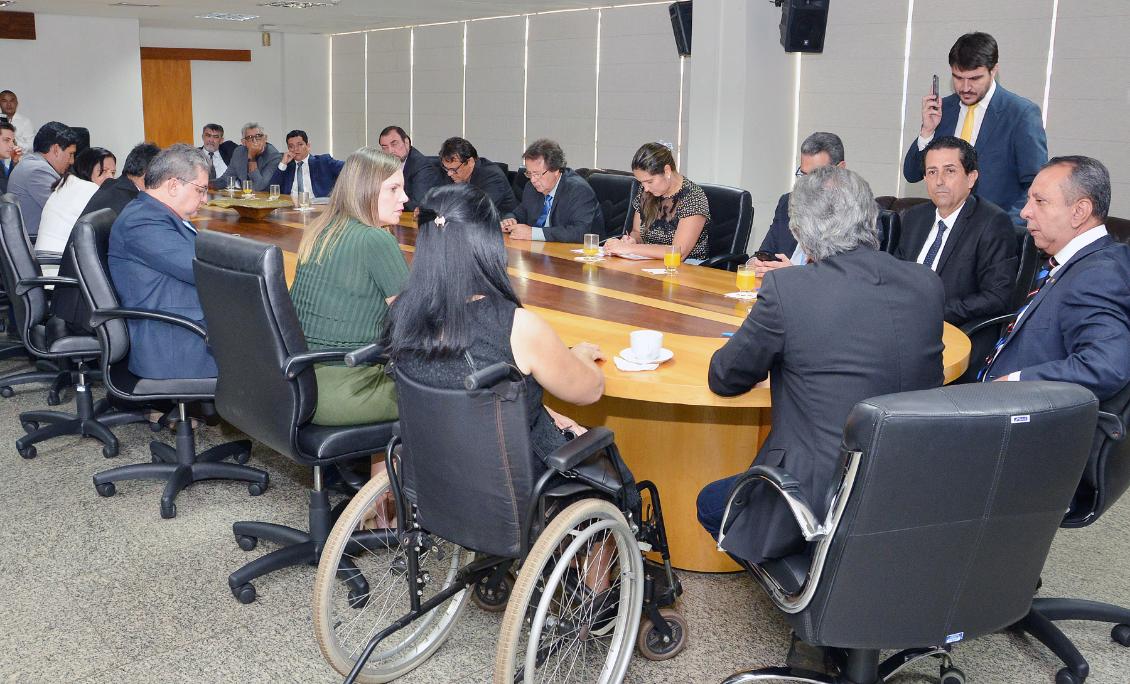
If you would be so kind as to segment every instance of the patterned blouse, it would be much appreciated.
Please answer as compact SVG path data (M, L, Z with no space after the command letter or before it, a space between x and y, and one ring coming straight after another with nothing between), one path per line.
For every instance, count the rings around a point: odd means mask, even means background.
M692 250L686 257L700 260L708 258L708 238L711 222L708 200L701 187L684 177L680 188L673 196L661 198L659 213L649 228L645 229L642 223L642 213L640 207L645 190L641 187L632 201L632 212L641 212L641 243L671 245L679 222L684 217L699 215L706 217L706 223Z

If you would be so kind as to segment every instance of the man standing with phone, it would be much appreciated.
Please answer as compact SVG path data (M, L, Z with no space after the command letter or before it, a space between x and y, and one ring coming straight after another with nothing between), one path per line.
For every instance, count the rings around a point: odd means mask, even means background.
M991 35L978 32L962 35L950 50L949 56L954 94L942 98L936 89L922 100L922 121L918 138L911 143L904 160L903 174L908 183L920 182L924 177L924 150L936 135L953 135L970 143L976 150L981 172L975 194L999 206L1008 213L1016 225L1024 226L1019 214L1026 201L1028 188L1048 157L1046 136L1038 105L997 85L995 79L998 72L998 45Z

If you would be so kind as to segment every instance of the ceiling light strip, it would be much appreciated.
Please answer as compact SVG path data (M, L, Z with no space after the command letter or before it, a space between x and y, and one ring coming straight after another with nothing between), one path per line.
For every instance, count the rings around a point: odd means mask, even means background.
M601 30L602 12L599 8L596 12L597 23L596 28L595 82L594 93L594 127L593 150L593 157L592 168L599 168L598 161L599 125L599 107L601 48Z

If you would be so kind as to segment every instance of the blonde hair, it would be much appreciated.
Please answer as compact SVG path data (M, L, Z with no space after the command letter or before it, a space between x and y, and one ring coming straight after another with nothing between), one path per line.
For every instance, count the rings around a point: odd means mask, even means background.
M355 219L366 225L373 227L380 227L377 206L381 185L401 168L401 160L374 147L361 147L347 158L331 193L326 209L306 229L298 251L299 263L312 259L318 263L337 240L340 232L349 219Z

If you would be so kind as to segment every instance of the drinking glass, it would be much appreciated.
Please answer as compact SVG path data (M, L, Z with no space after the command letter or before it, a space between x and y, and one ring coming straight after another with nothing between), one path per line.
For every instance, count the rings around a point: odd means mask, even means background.
M744 264L737 267L736 282L738 290L744 294L749 294L755 289L756 279L755 273L753 267Z
M234 194L238 188L236 176L229 176L227 188L229 195L234 195Z
M242 180L242 191L244 196L248 197L254 194L251 180Z
M269 198L271 201L278 200L280 196L280 184L271 184L269 190Z
M311 209L312 199L311 193L308 191L304 191L299 194L299 210L306 211Z
M600 251L599 242L600 236L597 234L584 234L584 239L582 253L587 259L594 260L599 256Z
M666 273L670 275L676 274L678 267L682 260L681 254L676 246L672 244L665 249L663 259Z

